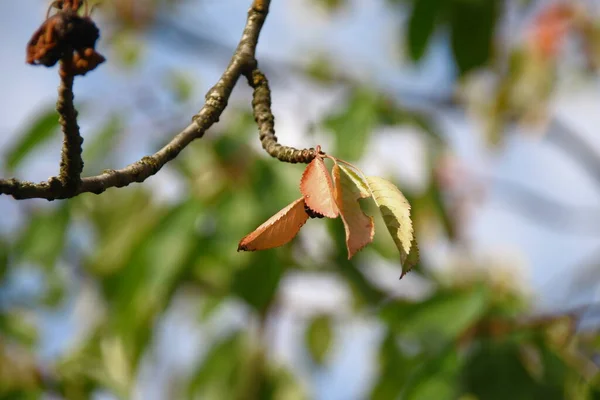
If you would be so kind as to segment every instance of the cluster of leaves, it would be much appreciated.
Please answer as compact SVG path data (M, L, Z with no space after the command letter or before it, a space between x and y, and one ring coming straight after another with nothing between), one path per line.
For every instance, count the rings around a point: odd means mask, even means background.
M364 214L358 201L365 198L372 198L381 212L385 223L400 253L400 262L402 266L402 277L417 263L418 255L410 214L410 205L404 196L393 183L378 177L365 177L360 170L344 161L328 156L335 163L332 170L333 182L324 162L323 157L319 155L307 166L300 183L301 197L276 214L243 239L238 246L238 250L264 250L284 245L294 238L309 218L322 217L334 218L341 217L345 228L348 259L372 241L375 233L373 218Z

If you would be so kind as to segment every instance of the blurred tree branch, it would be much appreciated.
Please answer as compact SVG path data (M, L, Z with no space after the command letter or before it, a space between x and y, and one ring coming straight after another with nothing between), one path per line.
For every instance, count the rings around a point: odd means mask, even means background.
M600 230L600 208L590 208L578 207L566 205L542 195L523 185L518 183L495 177L491 180L501 197L511 206L511 210L518 213L532 222L554 229L561 231L567 231L572 233L596 235Z
M591 145L578 135L563 122L556 117L553 121L546 138L548 142L554 144L559 149L569 156L585 170L594 180L600 189L600 156Z

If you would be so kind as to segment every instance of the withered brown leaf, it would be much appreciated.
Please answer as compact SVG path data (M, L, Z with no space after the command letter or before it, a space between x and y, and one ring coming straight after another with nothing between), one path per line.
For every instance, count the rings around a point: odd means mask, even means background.
M280 211L241 240L238 246L238 251L250 251L270 249L284 245L293 239L297 234L302 226L305 224L309 217L304 209L305 203L302 197L289 205Z
M373 218L366 215L362 210L358 201L361 198L370 196L359 187L353 178L349 174L345 167L341 167L337 162L333 168L333 180L335 187L335 197L345 229L348 254L348 259L352 258L354 254L373 241L374 233L374 227Z
M314 212L329 218L337 218L339 211L334 198L332 181L324 162L321 157L317 157L309 163L302 176L300 184L300 190L308 207Z

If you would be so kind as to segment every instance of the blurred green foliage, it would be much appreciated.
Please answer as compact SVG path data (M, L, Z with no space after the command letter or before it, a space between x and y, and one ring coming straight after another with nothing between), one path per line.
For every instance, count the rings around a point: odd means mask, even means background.
M453 54L460 74L464 74L474 69L485 66L492 58L496 24L499 18L502 2L498 0L453 0L449 1L435 0L411 0L412 6L406 37L410 56L415 61L420 60L424 55L436 30L445 27L449 28Z
M69 399L86 399L101 391L125 399L133 396L144 362L148 362L158 339L161 320L179 297L197 309L196 325L208 333L231 304L244 311L244 324L203 338L203 349L188 372L171 384L171 398L232 399L305 399L315 395L297 373L299 368L274 357L271 336L278 314L286 311L282 298L283 282L290 274L332 274L351 294L351 315L320 311L305 318L302 339L296 345L305 350L310 369L326 369L337 351L349 351L340 347L339 334L348 328L347 319L370 317L380 329L375 375L365 399L600 399L596 368L589 359L600 346L597 337L576 334L572 318L528 318L532 305L517 290L476 274L449 280L430 272L423 263L409 276L429 282L430 289L414 300L394 298L365 273L371 260L384 260L400 267L393 242L381 234L353 260L347 260L343 227L339 221L310 220L308 226L322 224L333 243L315 256L306 249L311 234L301 235L291 244L273 250L254 253L236 253L237 241L296 197L302 166L282 165L257 150L254 120L247 110L235 110L202 140L190 146L167 167L185 190L175 200L163 201L147 183L108 191L99 196L89 194L47 206L36 203L29 207L21 229L0 238L0 399L33 399L52 394ZM426 240L437 225L448 242L457 240L457 218L446 205L443 182L436 178L435 169L446 149L440 133L428 118L405 108L364 84L350 87L346 101L319 123L333 137L333 154L347 160L361 160L375 128L393 125L412 125L427 140L427 187L422 192L404 190L412 205L417 235ZM488 0L395 0L411 10L405 37L411 59L422 59L436 31L448 27L455 60L461 75L493 62L493 46L501 2ZM36 324L38 314L64 309L85 292L91 297L88 314L79 317L86 332L55 359L40 360L42 328ZM117 109L85 144L86 172L95 173L108 164L127 118ZM58 130L55 112L43 109L15 146L6 150L6 169L13 170ZM123 22L112 42L132 69L142 56L138 47L131 44L134 30L148 29L153 18L136 19L123 7L112 16ZM12 293L15 279L23 272L41 272L41 293ZM167 77L178 103L190 101L192 80L178 71ZM321 60L311 66L313 75L329 78L335 73ZM347 4L343 1L318 1L332 11Z
M4 166L7 171L14 171L26 158L31 152L50 140L54 136L58 136L59 130L59 126L58 115L53 106L44 110L40 110L40 112L35 118L35 122L30 125L19 136L19 140L10 148L5 151Z

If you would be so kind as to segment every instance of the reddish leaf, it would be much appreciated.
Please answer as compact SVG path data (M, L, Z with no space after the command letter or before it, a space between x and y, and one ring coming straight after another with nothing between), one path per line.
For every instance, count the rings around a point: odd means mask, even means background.
M358 202L360 198L367 197L364 192L358 185L361 182L354 179L346 168L336 163L333 168L333 179L335 186L335 198L344 224L346 235L346 241L349 259L358 251L368 244L372 242L374 234L374 229L373 218L364 214Z
M304 199L300 198L283 209L241 240L238 246L238 250L248 251L263 250L278 247L287 243L295 237L301 228L308 220L308 216L304 209Z
M533 24L530 40L534 49L538 51L547 58L554 58L557 56L565 38L573 26L574 19L576 16L576 8L573 4L561 3L556 3L548 6L537 16Z
M339 213L338 207L336 205L333 193L333 185L329 174L322 158L316 157L307 167L304 172L300 184L300 190L304 198L306 204L312 211L330 218L336 218Z

